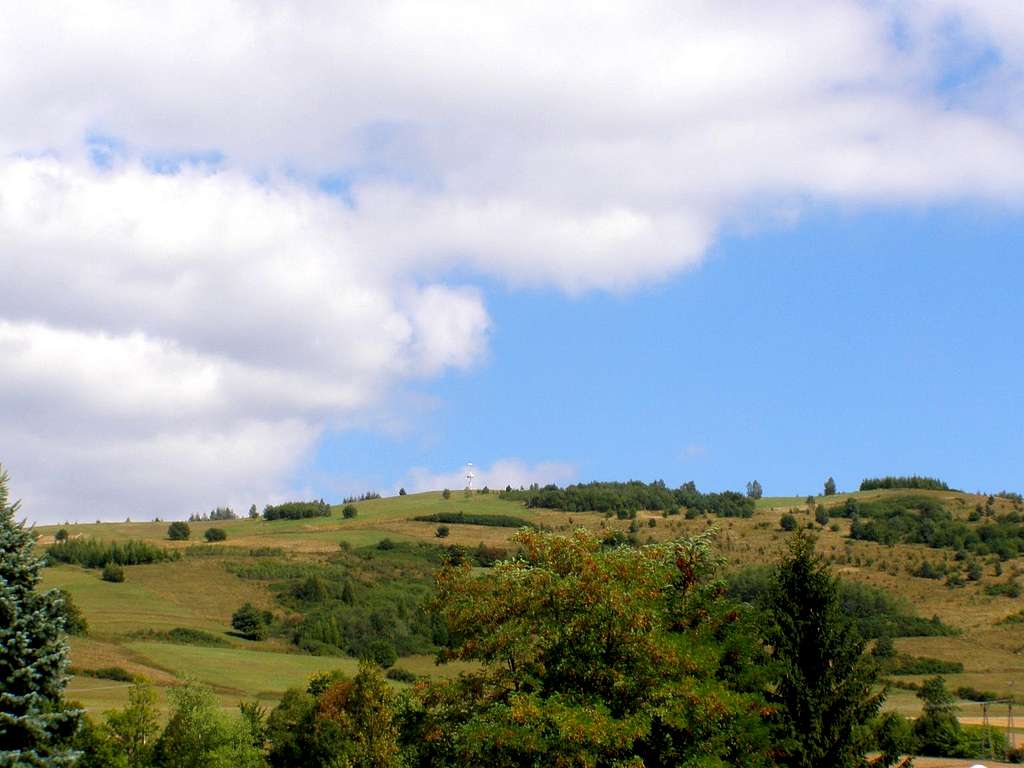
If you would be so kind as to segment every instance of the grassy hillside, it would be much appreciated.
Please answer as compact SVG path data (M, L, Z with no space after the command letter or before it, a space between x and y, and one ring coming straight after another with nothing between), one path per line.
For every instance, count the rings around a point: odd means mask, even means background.
M288 685L301 685L312 672L333 668L352 668L355 661L343 655L307 655L288 638L311 609L297 591L309 574L323 574L326 593L338 593L341 581L351 579L359 595L385 595L387 585L428 583L443 546L507 548L515 528L447 522L448 537L437 538L438 523L413 519L426 516L515 516L535 525L565 532L579 526L631 535L640 543L695 533L714 523L720 527L719 546L733 568L774 561L789 535L779 527L783 516L791 514L799 527L813 526L819 533L818 546L842 578L884 588L904 598L922 617L936 616L962 633L954 637L897 638L896 649L902 653L963 662L963 673L945 675L951 689L966 686L1001 694L1024 693L1024 625L997 622L1024 609L1024 598L991 593L1024 571L1024 560L970 555L980 564L981 577L950 588L943 579L919 578L908 573L925 561L951 570L967 572L952 548L936 549L924 545L850 540L851 519L836 515L851 498L862 504L909 495L931 499L972 529L1014 509L1012 501L945 491L868 491L813 499L832 515L824 526L815 523L814 509L803 496L759 499L754 517L717 519L643 511L632 520L585 512L570 513L528 508L493 494L421 494L359 502L355 518L343 518L340 505L328 517L271 521L245 519L191 524L190 542L167 541L167 523L102 523L65 526L69 536L124 542L130 538L181 551L181 560L127 567L125 583L102 582L98 571L65 564L46 569L44 585L67 588L91 625L87 637L72 638L73 665L86 672L116 666L166 687L190 676L214 686L227 707L244 698L276 699ZM122 703L128 684L77 674L70 687L71 695L95 711ZM231 633L231 614L245 601L274 614L281 631L264 640L250 641ZM221 648L168 643L166 633L177 627L206 631L221 640ZM429 654L419 653L398 659L397 665L420 674L453 674L458 670L435 666ZM912 714L919 705L911 690L893 690L889 706ZM208 527L224 528L228 540L220 544L201 543ZM43 546L52 543L60 525L38 528ZM988 503L985 520L971 521L972 512ZM399 546L394 550L378 548L384 539ZM972 717L977 705L965 705L964 716ZM914 683L922 678L910 676L898 679Z

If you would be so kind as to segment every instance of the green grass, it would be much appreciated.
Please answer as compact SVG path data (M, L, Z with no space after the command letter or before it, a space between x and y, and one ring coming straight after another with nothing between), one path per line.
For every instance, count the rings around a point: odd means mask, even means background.
M263 581L241 579L227 572L226 562L260 562L246 557L249 548L280 547L284 552L275 561L323 563L346 541L354 548L371 547L383 540L508 547L515 529L449 524L450 536L442 541L434 536L438 524L411 519L429 514L512 515L563 533L581 526L625 531L630 523L594 514L525 509L520 503L501 500L496 493L466 497L455 489L447 501L437 492L357 502L358 516L343 520L339 504L329 517L267 522L247 519L191 524L192 540L182 544L166 541L167 522L69 525L69 533L119 541L135 538L168 547L207 546L201 542L204 529L219 526L229 533L225 546L239 549L203 557L187 557L177 562L127 567L125 584L103 583L97 571L66 565L45 569L43 585L67 587L90 623L89 637L72 639L72 664L87 670L119 665L156 683L162 690L190 676L215 686L226 709L242 698L263 697L271 701L290 685L302 685L312 672L337 668L354 671L356 662L351 658L303 656L283 637L250 644L229 634L231 613L246 601L282 615L287 613ZM951 690L961 685L996 691L1024 693L1024 639L1019 626L996 626L997 621L1024 608L1024 598L990 597L983 590L996 580L987 563L983 580L952 591L941 582L907 576L906 566L925 557L932 560L945 554L923 546L847 540L849 520L833 518L838 531L817 528L819 551L835 560L834 571L845 578L885 588L906 597L923 617L935 615L964 631L960 637L896 640L899 652L964 662L964 673L946 676ZM718 520L720 550L733 566L774 561L789 539L778 528L779 517L794 507L801 528L814 518L806 513L805 495L760 498L753 518ZM128 685L82 677L73 679L68 693L96 713L125 703ZM224 638L231 647L211 648L177 645L138 639L140 630L167 631L178 626L202 630ZM707 521L640 513L641 541L652 535L658 540L699 533ZM915 491L941 500L957 518L964 518L984 497L967 494ZM442 676L456 673L461 667L436 667L430 655L401 658L396 665L421 675ZM892 690L887 707L913 714L921 706L912 692ZM906 491L873 491L814 498L830 508L852 497L864 501ZM1014 567L1024 572L1024 557L1003 564L1006 579ZM37 527L45 546L60 526ZM373 549L373 558L388 557ZM1002 512L1010 508L998 500Z

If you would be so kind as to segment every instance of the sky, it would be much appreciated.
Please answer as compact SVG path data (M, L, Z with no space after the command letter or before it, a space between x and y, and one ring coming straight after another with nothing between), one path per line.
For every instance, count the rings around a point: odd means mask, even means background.
M1022 490L1024 217L1024 8L1015 0L562 3L239 3L211 0L156 8L105 3L8 4L0 38L0 456L32 521L182 517L218 506L462 486L465 462L474 462L478 486L658 477L673 485L692 479L704 490L739 489L756 478L770 495L806 495L832 475L843 490L877 474L929 473L967 490Z

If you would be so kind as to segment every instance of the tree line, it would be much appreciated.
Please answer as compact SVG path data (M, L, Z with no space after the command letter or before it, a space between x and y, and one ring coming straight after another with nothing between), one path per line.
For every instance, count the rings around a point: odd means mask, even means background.
M516 490L508 488L500 494L500 498L522 502L529 508L545 508L573 512L595 512L607 514L629 514L644 510L665 511L669 514L676 514L685 509L700 514L709 514L721 517L751 517L754 511L754 500L740 493L729 491L721 493L700 493L693 482L688 482L675 489L670 488L661 480L650 483L639 481L617 482L595 482L571 485L561 488L553 484L540 487L535 485L527 489Z

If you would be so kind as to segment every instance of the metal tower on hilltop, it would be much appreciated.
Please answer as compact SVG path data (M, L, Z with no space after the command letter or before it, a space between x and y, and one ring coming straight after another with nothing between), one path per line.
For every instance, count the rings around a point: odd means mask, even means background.
M473 469L473 465L470 461L466 466L465 476L467 481L466 488L468 490L472 490L472 486L473 480L475 476Z

